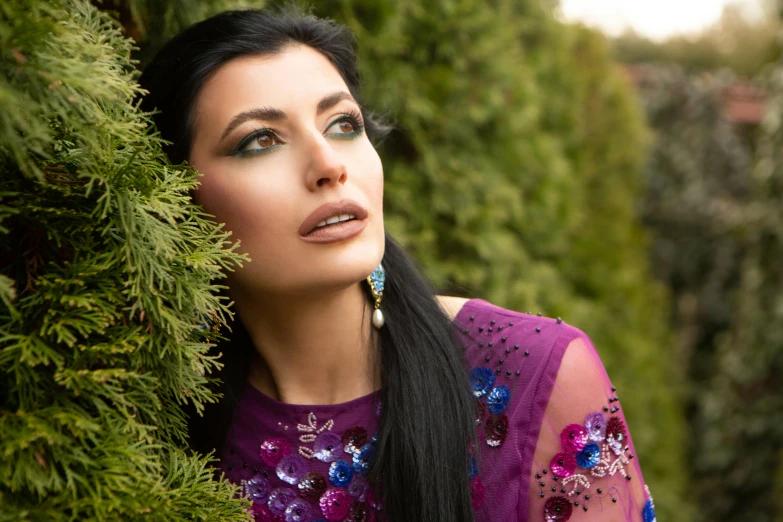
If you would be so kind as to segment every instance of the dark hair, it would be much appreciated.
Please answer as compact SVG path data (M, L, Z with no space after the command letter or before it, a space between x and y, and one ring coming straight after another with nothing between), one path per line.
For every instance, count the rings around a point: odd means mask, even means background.
M385 516L396 522L468 522L474 520L469 488L468 455L475 440L475 413L462 352L454 327L438 305L432 288L397 244L387 235L383 264L388 274L382 303L387 325L380 329L380 357L383 407L378 431L377 452L370 471L370 480L381 493ZM200 88L215 69L232 58L250 54L276 54L292 44L304 44L324 54L338 70L355 99L359 100L359 80L352 34L343 26L288 8L278 13L260 10L226 11L186 29L166 44L146 68L139 82L149 93L142 102L143 110L159 110L154 119L163 138L173 143L167 151L172 162L178 163L188 158L192 129L192 106ZM190 446L199 452L220 451L245 382L253 345L239 318L234 321L231 337L220 348L224 365L220 373L222 401L205 409L203 418L192 412L189 422ZM363 114L368 137L376 141L388 130L368 113Z

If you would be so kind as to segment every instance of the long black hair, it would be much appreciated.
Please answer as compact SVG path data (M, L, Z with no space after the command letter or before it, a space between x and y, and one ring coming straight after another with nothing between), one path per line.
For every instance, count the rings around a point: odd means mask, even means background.
M382 308L387 323L379 332L379 362L381 369L383 409L378 430L377 453L370 471L370 480L381 492L385 516L395 522L469 522L474 520L469 488L468 455L475 440L475 413L461 348L454 326L436 302L433 289L406 254L387 234L383 263L387 276ZM142 102L143 110L159 110L154 119L162 137L173 144L166 150L172 162L179 163L188 158L192 135L192 106L201 86L218 67L233 58L250 54L274 55L292 44L305 44L327 57L341 75L355 99L359 101L359 75L356 64L353 36L347 28L289 7L276 13L262 10L227 11L189 27L166 44L145 69L140 82L149 93ZM222 401L206 409L203 416L189 415L190 447L199 452L220 451L246 378L254 346L240 320L235 318L229 340L217 347L222 353L221 387ZM363 109L367 135L375 144L389 129Z

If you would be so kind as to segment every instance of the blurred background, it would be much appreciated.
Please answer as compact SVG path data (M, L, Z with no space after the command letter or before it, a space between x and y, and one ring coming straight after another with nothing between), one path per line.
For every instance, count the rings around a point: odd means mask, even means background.
M783 63L780 56L783 7L774 0L326 0L310 2L314 13L349 25L357 36L365 105L395 121L396 129L380 148L386 175L386 224L444 293L484 298L509 308L561 317L591 335L618 389L661 520L783 522L783 220ZM227 8L271 6L274 2L243 0L94 0L98 7L115 12L129 36L137 42L139 67L172 35L188 24Z

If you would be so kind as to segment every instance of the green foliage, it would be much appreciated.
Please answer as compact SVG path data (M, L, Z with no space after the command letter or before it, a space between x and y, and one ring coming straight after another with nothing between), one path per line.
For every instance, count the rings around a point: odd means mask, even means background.
M778 36L783 28L774 0L760 2L763 13L755 18L743 13L743 6L738 2L727 4L720 19L703 31L697 34L674 36L662 42L654 41L630 31L613 40L613 54L622 62L634 64L643 63L675 63L691 71L712 71L725 66L741 76L752 78L780 56Z
M778 378L783 368L783 335L780 328L783 288L779 257L783 255L781 201L783 186L781 147L781 78L779 66L768 81L772 95L765 122L760 130L755 149L745 138L745 133L722 117L721 94L737 79L725 73L690 76L680 67L672 65L664 67L642 67L636 73L655 139L645 173L647 187L641 212L654 237L652 253L656 275L670 286L676 304L671 320L677 334L677 351L689 374L687 395L690 426L689 453L694 474L693 486L704 520L774 520L781 507L770 476L758 470L783 470L783 432L780 425L783 403Z
M749 174L749 195L747 204L743 209L741 228L735 231L742 243L743 249L737 282L732 301L733 306L729 327L717 340L712 373L699 400L700 411L697 426L703 446L696 459L702 485L703 500L708 508L706 520L725 519L775 520L783 505L780 496L775 494L774 471L783 468L783 395L779 379L783 372L783 219L783 83L783 69L779 65L770 76L768 83L770 95L768 115L764 122L754 169ZM717 486L729 494L717 501L709 493ZM759 469L769 470L771 476L759 473ZM778 492L783 483L777 484Z
M0 116L0 270L0 374L0 499L4 520L246 520L245 501L232 500L235 487L213 479L208 458L184 454L185 422L180 407L191 402L198 407L217 398L207 389L207 375L219 363L205 356L211 339L199 330L205 316L224 318L231 311L211 293L223 271L241 261L225 232L190 202L188 191L196 186L196 172L167 164L149 117L139 112L134 99L139 95L130 42L121 35L115 22L82 0L54 1L0 1L0 97L4 104Z

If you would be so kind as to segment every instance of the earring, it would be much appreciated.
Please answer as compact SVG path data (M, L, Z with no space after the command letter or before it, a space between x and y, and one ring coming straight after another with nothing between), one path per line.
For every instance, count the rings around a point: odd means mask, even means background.
M370 286L371 291L375 301L374 306L375 309L372 318L372 323L378 330L385 325L385 319L383 314L380 309L380 305L383 295L385 279L385 270L380 263L375 270L367 277L367 281Z

